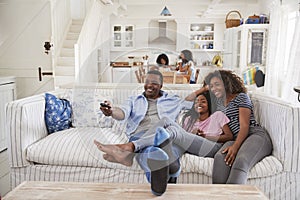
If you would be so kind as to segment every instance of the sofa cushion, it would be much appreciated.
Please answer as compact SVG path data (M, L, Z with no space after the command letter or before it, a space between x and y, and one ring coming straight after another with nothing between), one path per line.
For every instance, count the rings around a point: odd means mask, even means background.
M124 143L128 141L124 133L112 131L112 128L105 128L88 127L84 128L73 128L55 133L50 135L36 143L33 144L27 148L27 158L28 160L36 163L52 165L80 166L99 167L104 167L137 170L141 170L135 159L132 168L129 168L119 164L107 162L102 158L103 153L97 149L93 142L95 139L105 144L113 144ZM195 172L209 176L211 176L212 172L213 159L194 156L192 155L186 154L181 158L182 168L182 172ZM263 177L276 174L282 171L282 165L275 157L269 156L264 159L253 167L250 172L249 178L259 177Z
M213 158L208 158L200 157L188 154L184 154L181 160L182 168L183 172L195 172L204 174L211 177L212 175L213 162ZM283 167L279 160L276 157L272 156L267 156L262 160L255 165L250 171L248 178L252 178L265 177L277 174L283 171Z
M111 144L124 143L128 141L124 133L118 132L112 132L112 128L82 127L78 128L72 128L54 133L31 145L27 149L26 159L29 161L42 164L54 165L73 166L98 167L103 167L127 169L129 168L119 164L106 162L102 157L103 153L97 149L93 142L95 139L100 142L104 144ZM138 165L134 162L133 169L139 169Z
M58 131L70 128L71 122L71 106L69 101L65 99L60 99L56 97L56 96L49 93L45 93L45 121L47 128L49 134Z

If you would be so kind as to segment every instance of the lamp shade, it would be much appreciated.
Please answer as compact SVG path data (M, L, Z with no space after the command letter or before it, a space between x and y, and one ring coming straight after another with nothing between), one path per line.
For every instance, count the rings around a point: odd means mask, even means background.
M160 15L163 16L171 16L171 14L167 7L165 6Z

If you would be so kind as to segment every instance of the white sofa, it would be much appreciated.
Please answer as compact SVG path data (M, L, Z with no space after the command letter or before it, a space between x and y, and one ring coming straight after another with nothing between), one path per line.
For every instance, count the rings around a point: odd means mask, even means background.
M93 145L93 140L96 139L104 143L123 143L127 141L122 124L111 119L102 117L99 108L99 103L105 99L110 99L116 104L121 104L130 95L140 94L143 90L143 85L131 84L107 84L103 83L96 85L77 86L58 90L51 93L59 97L69 99L72 104L73 114L73 123L75 127L48 135L44 119L45 105L44 94L36 95L8 103L6 107L7 127L9 135L9 152L11 183L12 189L25 180L38 181L70 181L93 182L109 182L142 183L147 182L143 173L135 161L132 167L126 167L119 164L109 163L102 159L102 153ZM299 105L292 105L280 100L260 94L249 93L254 104L256 117L259 123L268 130L273 142L273 153L254 166L249 173L248 184L256 185L271 199L297 199L300 195L300 174L299 129L300 109ZM211 178L213 158L203 158L186 154L181 158L182 172L177 183L195 183L204 184L211 183ZM184 97L200 85L165 85L163 89L168 92Z

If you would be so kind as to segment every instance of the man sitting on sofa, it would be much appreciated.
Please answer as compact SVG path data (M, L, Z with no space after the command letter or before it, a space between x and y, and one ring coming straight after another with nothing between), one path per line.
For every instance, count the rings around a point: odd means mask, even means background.
M170 140L166 140L162 143L157 142L157 146L152 146L142 149L137 149L138 145L134 145L134 141L141 137L150 131L164 131L160 129L156 130L155 128L160 119L167 117L174 122L182 109L190 109L197 94L200 93L198 90L194 91L183 100L176 95L170 95L161 90L163 83L163 76L158 70L152 70L147 73L144 87L145 91L141 95L131 97L127 100L126 104L121 107L115 107L111 108L109 102L106 102L108 106L101 106L100 108L104 115L112 117L117 120L127 120L126 133L132 145L129 149L124 149L117 145L104 145L96 141L94 142L100 150L107 153L103 155L104 159L113 162L117 162L127 166L131 166L133 154L130 152L135 152L138 163L145 172L149 182L151 182L151 186L152 192L156 195L161 195L165 192L169 177L171 177L169 183L175 180L171 178L177 177L180 173L180 166L178 156L173 155L176 151L176 147L171 144ZM126 157L124 157L124 153L128 153ZM119 157L118 155L123 155Z

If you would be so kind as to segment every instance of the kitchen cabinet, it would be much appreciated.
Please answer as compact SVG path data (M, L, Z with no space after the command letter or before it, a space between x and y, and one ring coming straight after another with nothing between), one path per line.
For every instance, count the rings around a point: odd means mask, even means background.
M112 38L112 50L123 50L130 49L134 47L134 26L132 25L122 25L118 24L120 25L113 25L112 30L113 35Z
M215 40L214 27L214 23L193 23L189 25L189 35L188 35L190 43L190 48L193 50L202 50L206 51L213 50L215 49L214 38Z
M127 66L129 67L112 67L112 77L113 83L131 83L132 76L131 75L131 66Z
M225 63L224 68L230 68L240 75L241 75L252 67L258 67L263 70L265 70L266 55L267 51L268 31L268 24L245 24L238 27L231 28L226 30L224 34L224 52L225 58L224 56Z
M7 124L5 114L6 113L5 108L5 107L7 103L16 99L16 90L15 77L0 77L0 152L6 149L7 147L7 135L8 137L7 130L6 126Z
M112 68L112 82L115 83L138 83L135 73L135 70L138 70L138 66L115 66L113 67Z

